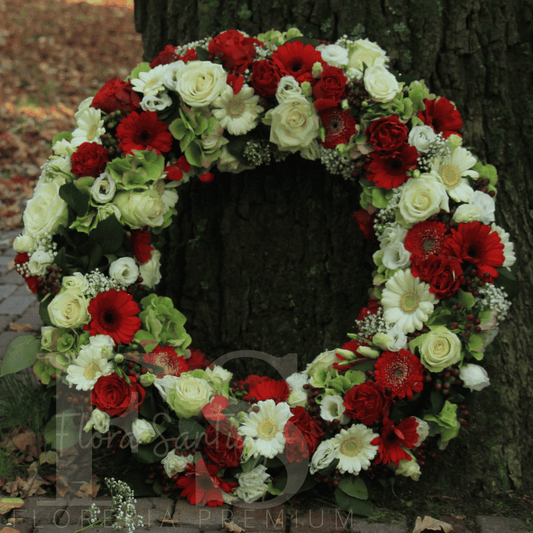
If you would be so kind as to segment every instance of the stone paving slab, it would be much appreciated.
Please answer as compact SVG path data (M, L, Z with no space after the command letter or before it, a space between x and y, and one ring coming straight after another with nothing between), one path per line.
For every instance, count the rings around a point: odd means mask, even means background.
M10 284L3 284L1 285L0 286L0 300L4 300L10 296L16 291L19 286L20 285Z
M476 519L477 524L480 525L482 533L528 533L529 530L522 521L516 518L510 518L487 516L477 516Z
M0 305L0 314L21 315L29 306L35 302L35 296L29 295L19 296L21 295L13 295L3 301Z
M177 500L172 518L176 525L194 526L201 530L208 529L216 531L224 529L224 524L231 515L231 508L227 505L212 508L204 506L194 506L183 500Z

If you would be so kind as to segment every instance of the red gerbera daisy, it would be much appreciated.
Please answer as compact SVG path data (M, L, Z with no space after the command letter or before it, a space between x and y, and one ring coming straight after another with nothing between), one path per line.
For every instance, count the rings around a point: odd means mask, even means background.
M187 498L190 503L194 505L207 505L211 507L221 506L224 503L222 495L222 491L229 493L238 486L238 483L232 482L226 482L217 476L218 471L218 467L214 465L208 465L203 458L200 458L196 465L190 465L185 469L185 474L178 479L176 483L177 487L183 489L180 495Z
M140 311L139 307L130 294L125 291L118 291L114 289L99 294L89 303L88 310L91 315L92 319L89 324L84 327L90 331L90 336L99 334L108 335L117 343L128 344L132 342L135 334L141 327L141 319L137 316Z
M155 377L161 378L167 375L178 376L183 372L187 372L189 369L186 361L183 356L178 356L174 348L170 346L161 347L157 345L150 353L143 356L143 361L160 367L164 370Z
M248 394L244 396L244 400L249 401L264 401L272 398L277 403L285 401L288 397L290 393L289 386L285 380L274 380L267 378L267 379L250 388Z
M352 217L355 221L359 229L363 234L364 237L372 242L377 242L374 227L375 213L369 214L366 209L361 208L353 213Z
M462 128L463 124L460 113L450 101L445 98L441 97L437 100L424 99L425 109L418 112L418 117L427 125L431 126L436 133L442 133L443 137L447 138L452 134L460 135L459 132Z
M117 128L116 133L117 138L122 139L118 146L127 154L131 154L133 149L140 150L155 150L158 155L171 149L173 137L165 123L158 120L156 112L149 111L145 111L140 113L133 112L123 119L121 121Z
M401 350L397 352L387 351L382 353L375 363L375 380L382 390L391 389L393 395L401 399L405 397L412 399L413 393L422 391L424 375L423 374L424 368L417 356L412 353L408 350Z
M411 460L410 455L401 447L410 448L414 448L419 438L417 431L418 423L414 417L409 417L396 426L391 420L385 418L383 422L383 428L380 436L373 439L370 444L379 446L378 451L378 456L376 460L376 464L382 463L387 464L394 463L397 467L401 459Z
M491 227L479 222L471 222L467 223L460 223L457 229L452 229L443 249L443 254L451 255L476 266L480 277L485 273L489 273L493 277L498 277L497 268L502 266L505 259L503 251L504 247L499 235L496 231L492 231Z
M406 237L404 244L405 249L411 253L411 259L417 258L424 259L431 255L439 255L446 240L446 228L444 223L428 221L424 221L418 223L410 229Z
M280 47L272 54L271 59L279 68L283 75L293 76L300 84L307 81L313 84L317 81L312 75L312 68L315 63L319 63L325 65L320 53L310 44L305 45L300 41L288 42Z
M334 107L326 110L320 113L320 119L326 131L325 141L320 141L324 148L333 148L339 144L343 144L347 143L351 136L355 134L356 128L356 119L350 115L350 109L343 111L338 107Z
M378 187L390 190L401 185L409 179L407 171L416 168L418 155L416 148L407 144L405 144L395 152L389 155L384 155L383 153L373 152L369 154L371 160L367 166L367 179L375 183Z
M142 264L150 260L151 256L151 253L154 248L150 244L150 240L151 236L150 232L144 232L139 229L131 231L131 236L130 241L133 253L137 261Z

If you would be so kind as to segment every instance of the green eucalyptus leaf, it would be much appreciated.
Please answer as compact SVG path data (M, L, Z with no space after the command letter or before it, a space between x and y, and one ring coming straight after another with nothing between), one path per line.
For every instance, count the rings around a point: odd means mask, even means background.
M337 488L334 494L336 503L340 509L351 513L355 515L368 517L372 515L374 511L373 503L369 500L362 500L348 496L341 490Z
M339 485L339 489L349 496L362 500L368 500L368 490L363 480L360 477L352 476L350 477L341 479Z
M37 354L40 348L40 341L32 335L22 335L13 339L8 346L5 353L0 373L0 376L3 376L21 371L34 365L37 360Z

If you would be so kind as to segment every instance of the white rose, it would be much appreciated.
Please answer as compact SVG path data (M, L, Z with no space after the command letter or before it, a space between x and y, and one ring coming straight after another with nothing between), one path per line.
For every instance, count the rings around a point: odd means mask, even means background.
M280 150L285 151L289 151L293 153L308 146L318 136L319 124L318 115L309 101L302 96L289 98L273 109L267 112L267 121L271 122L270 141L277 145Z
M407 450L404 450L409 454L411 458L410 460L406 459L401 459L397 467L394 475L402 475L407 477L411 477L414 481L418 481L421 474L420 467L415 458L413 454Z
M174 388L168 395L167 402L170 406L180 418L188 418L199 415L206 404L210 402L213 394L213 390L210 384L204 379L192 377L187 372L178 377Z
M495 221L495 200L489 195L480 191L475 191L470 198L468 204L463 204L458 207L454 215L453 220L458 223L463 222L480 221L487 225Z
M89 420L85 426L83 431L87 432L94 428L98 433L104 434L109 431L110 423L110 415L95 408L92 412Z
M169 89L173 91L177 91L177 84L180 77L185 64L181 59L170 64L166 65L164 76L164 85Z
M310 473L315 474L319 470L326 468L335 458L335 448L333 443L333 439L329 439L320 443L312 457L310 467Z
M214 101L221 93L224 89L226 85L227 74L222 66L208 61L189 61L182 70L176 88L185 103L192 107L203 107L208 105Z
M155 429L151 423L145 420L138 418L132 424L132 431L133 435L139 444L147 444L153 441L157 436Z
M255 168L252 166L247 166L243 164L239 161L227 150L226 146L223 145L221 154L217 162L217 167L220 172L228 172L237 174L245 170Z
M448 196L444 185L437 175L430 173L425 173L418 177L409 179L401 188L399 207L400 223L407 227L410 227L418 222L423 221L435 214L439 213L441 209L449 212Z
M50 303L47 308L52 324L58 327L72 328L76 328L89 322L90 316L87 309L89 301L79 292L74 290L62 290Z
M421 363L431 372L441 372L447 367L452 365L460 361L462 344L458 336L454 333L450 331L444 326L438 326L428 333L419 337L421 343L419 346Z
M393 226L387 226L381 235L378 236L381 248L384 248L390 245L402 242L403 243L408 232L409 231L401 226L401 225L397 224Z
M460 370L459 378L464 382L464 386L472 391L479 391L490 385L490 380L488 374L484 368L478 365L472 364L465 364Z
M410 253L405 248L403 243L400 242L395 244L390 245L384 248L383 252L382 262L385 267L392 270L396 270L400 268L404 268L410 265Z
M375 64L384 65L388 60L388 58L385 51L375 43L370 41L367 39L360 39L355 42L355 46L351 52L349 59L348 66L362 72L364 70L364 66L371 67Z
M62 282L62 289L74 291L84 294L86 293L89 287L89 284L85 276L79 272L75 272L72 276L67 276L63 277Z
M151 189L142 192L128 191L122 191L116 194L113 201L120 211L122 222L127 224L133 229L139 229L144 226L157 227L162 226L164 222L164 216L167 211L167 209L159 194L156 190Z
M41 182L34 192L34 196L29 200L23 215L24 230L26 234L34 238L38 237L47 232L54 235L60 225L66 225L68 221L68 211L66 202L59 195L59 184L54 182L45 183Z
M41 276L45 274L47 265L51 265L53 261L53 257L50 253L43 250L36 250L30 257L28 264L29 269L31 274L35 276Z
M394 75L387 70L383 65L374 65L366 70L364 74L364 82L365 88L374 101L385 103L393 100L396 95L400 90L400 87Z
M341 46L333 44L328 45L320 45L316 47L316 50L320 51L323 60L329 65L341 68L348 64L348 50Z
M139 269L136 264L134 259L129 257L122 257L112 262L109 268L109 276L124 286L128 286L135 282L139 276Z
M456 208L456 210L453 216L453 221L457 223L465 223L477 221L481 220L482 213L480 207L467 204L462 204Z
M235 491L236 495L241 499L248 503L254 502L266 494L268 490L268 486L266 483L271 476L267 473L267 468L263 465L259 465L249 471L240 473L235 476L238 480L239 486Z
M307 391L303 388L309 381L308 375L303 372L299 372L293 374L286 379L287 384L289 385L290 391L289 397L287 398L286 402L292 407L300 406L304 407L307 403Z
M281 78L276 91L276 98L279 104L285 101L289 98L294 97L301 97L303 92L298 81L294 77L290 76L285 76Z
M414 126L409 134L408 141L410 145L415 147L419 153L427 153L432 143L436 138L436 134L431 126L425 125L421 126Z
M183 472L189 464L192 464L194 460L194 456L190 454L186 457L182 455L176 455L174 450L173 450L167 454L167 455L161 462L164 468L166 475L170 478L175 474Z
M170 392L175 389L177 382L179 378L176 376L169 375L165 375L163 378L159 378L154 382L154 386L158 389L163 400L166 401Z
M207 380L211 382L216 382L220 381L223 383L229 383L233 375L231 372L218 365L214 365L212 369L208 367L204 371Z
M115 341L108 335L99 334L97 335L90 336L89 341L89 345L93 346L99 349L104 357L107 357L109 360L113 355L115 345Z
M318 355L312 362L308 364L304 372L310 377L314 376L319 370L324 369L331 368L334 363L338 361L338 359L336 356L336 350L329 350L331 351L326 351Z
M350 420L348 416L344 414L345 408L342 397L337 395L329 395L324 397L320 405L320 415L322 419L328 422L332 422L337 419L343 425L347 424Z
M13 247L16 252L28 252L33 249L35 240L30 236L23 233L15 238L13 243Z
M154 249L151 253L151 257L150 260L144 263L139 266L139 275L142 277L144 286L150 289L154 288L160 281L162 276L160 272L160 263L161 253L157 250Z
M116 184L115 180L111 175L106 172L104 172L96 179L90 189L92 198L97 202L103 204L110 202L113 198L115 194L116 190Z

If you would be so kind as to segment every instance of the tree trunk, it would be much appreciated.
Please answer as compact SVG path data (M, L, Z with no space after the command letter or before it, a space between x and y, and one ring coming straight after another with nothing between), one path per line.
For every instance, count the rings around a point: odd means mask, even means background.
M449 454L434 472L453 464L453 475L442 476L439 487L463 485L473 492L532 488L533 420L533 388L529 385L533 378L531 321L533 286L532 147L533 97L530 90L533 71L533 2L529 0L368 0L346 3L333 0L299 0L291 3L274 0L151 0L135 0L135 28L143 34L145 60L151 61L166 44L181 44L234 27L253 35L274 28L297 27L307 36L333 41L344 34L353 39L367 37L388 51L393 69L415 79L424 79L433 92L454 101L463 116L465 144L483 160L496 166L500 176L496 221L509 231L516 245L521 291L502 330L501 343L489 366L492 386L480 393L472 408L473 422L451 446ZM185 315L196 346L217 355L231 349L254 348L280 355L295 351L302 359L343 344L371 284L371 248L363 243L349 216L358 206L356 186L337 177L328 177L298 162L292 167L273 167L244 175L217 176L212 184L192 184L189 191L181 190L180 216L172 229L166 286ZM425 474L427 486L434 486L435 480Z

